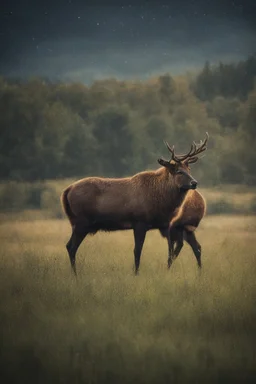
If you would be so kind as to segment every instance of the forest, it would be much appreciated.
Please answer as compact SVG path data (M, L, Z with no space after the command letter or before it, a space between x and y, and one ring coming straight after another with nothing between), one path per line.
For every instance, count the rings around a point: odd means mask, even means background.
M193 172L203 186L223 184L235 184L256 185L255 164L256 159L254 126L256 121L256 55L237 63L212 65L207 61L202 69L195 75L187 73L182 76L172 76L168 73L145 81L123 81L112 79L96 81L89 86L79 83L68 83L56 82L43 78L20 79L0 78L0 122L1 130L0 153L0 181L40 181L48 179L78 178L90 175L113 176L117 177L129 175L147 169L158 167L157 158L161 156L168 158L168 152L164 145L163 140L175 145L177 152L188 151L193 140L198 141L206 136L204 132L209 131L210 139L206 156L194 167Z
M256 56L238 63L213 65L207 62L197 74L187 73L181 76L166 74L144 81L101 80L89 85L52 81L44 78L22 79L0 78L0 237L1 241L0 260L0 323L1 327L0 370L3 383L69 384L74 383L108 384L203 383L254 383L256 376L255 358L256 354L255 332L256 316L255 296L256 288L255 218L256 210L255 139L256 105ZM180 256L175 260L171 269L167 269L167 243L156 230L148 232L143 251L140 275L134 278L133 235L131 230L87 236L77 256L78 278L74 279L65 246L71 233L70 223L64 215L60 202L60 195L64 188L78 178L93 175L120 177L159 166L157 160L161 155L168 160L170 155L163 142L167 140L180 153L188 151L193 140L197 142L205 138L206 130L210 136L206 155L192 167L192 172L207 203L206 215L195 232L202 249L202 272L198 271L191 247L185 242Z

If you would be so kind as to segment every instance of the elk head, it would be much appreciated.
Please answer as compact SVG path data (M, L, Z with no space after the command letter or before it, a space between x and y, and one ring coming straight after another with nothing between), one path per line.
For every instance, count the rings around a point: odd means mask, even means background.
M197 185L197 181L191 176L189 164L195 163L199 159L198 155L203 152L207 149L206 145L209 137L208 133L206 131L206 137L204 141L201 140L198 144L194 142L192 143L190 151L186 154L176 155L174 151L174 146L171 147L166 141L165 143L168 149L172 156L170 161L167 161L162 158L158 159L159 164L165 167L170 173L173 177L176 185L180 190L196 189Z

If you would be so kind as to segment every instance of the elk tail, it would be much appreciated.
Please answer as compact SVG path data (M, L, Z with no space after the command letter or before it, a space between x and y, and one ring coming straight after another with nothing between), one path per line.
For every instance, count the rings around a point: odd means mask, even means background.
M70 190L70 187L68 187L62 192L61 197L61 201L62 207L69 220L72 227L73 227L74 223L74 219L76 218L75 214L72 212L68 199L68 197L67 197Z

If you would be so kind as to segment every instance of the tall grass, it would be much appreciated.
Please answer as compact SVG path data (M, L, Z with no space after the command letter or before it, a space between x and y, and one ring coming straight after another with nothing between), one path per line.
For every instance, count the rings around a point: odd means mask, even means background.
M253 382L256 377L255 359L256 351L256 312L255 308L256 290L256 257L254 239L256 225L254 217L209 216L204 219L197 235L203 250L203 269L200 275L191 249L186 245L170 270L166 270L167 258L167 244L156 231L148 233L142 255L140 275L136 278L133 274L133 245L132 232L101 234L86 238L77 255L78 280L73 279L65 247L70 233L69 223L61 220L11 221L0 224L1 247L0 254L0 277L1 301L0 309L1 341L1 361L2 383L140 383Z

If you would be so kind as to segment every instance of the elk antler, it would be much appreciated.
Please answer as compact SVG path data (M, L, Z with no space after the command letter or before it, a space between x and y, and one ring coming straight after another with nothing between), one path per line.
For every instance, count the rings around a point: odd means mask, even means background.
M180 156L183 156L181 155L176 155L174 151L174 145L171 147L168 143L167 141L164 141L165 144L170 152L171 152L172 156L171 160L175 160L173 161L179 162L181 161ZM194 147L194 142L191 146L191 148L189 152L189 154L191 153Z
M207 131L206 133L206 137L204 141L200 140L200 144L196 144L194 140L193 143L192 143L190 151L186 154L180 155L176 155L174 151L174 146L170 147L170 146L165 140L165 143L169 151L171 152L172 156L172 160L176 161L177 162L181 162L185 160L188 162L186 163L193 163L197 161L198 159L197 155L203 152L207 149L206 145L209 138L209 135Z

